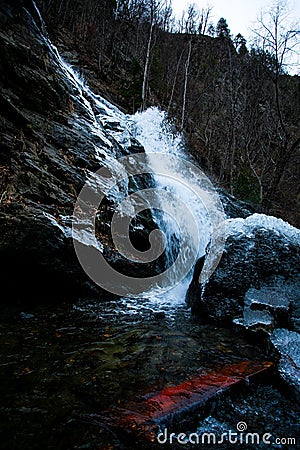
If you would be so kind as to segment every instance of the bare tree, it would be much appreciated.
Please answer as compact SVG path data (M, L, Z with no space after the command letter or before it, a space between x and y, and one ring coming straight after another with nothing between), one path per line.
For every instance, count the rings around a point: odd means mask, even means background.
M195 4L189 4L188 10L187 17L185 21L185 32L189 34L188 51L187 58L185 64L185 73L184 82L183 99L182 110L181 125L181 129L183 130L185 122L186 107L188 82L190 62L191 58L192 48L193 35L197 33L197 23L199 19L199 12Z
M274 57L277 64L276 68L278 73L287 67L291 66L291 57L295 54L300 43L299 37L300 33L300 23L292 20L288 0L273 0L273 3L270 9L266 11L261 11L258 21L259 25L258 28L253 30L256 38L254 41L256 45Z
M170 32L172 31L172 27L174 26L174 21L172 5L172 0L165 0L165 4L163 10L163 27L162 25L163 31Z
M262 49L265 59L268 63L267 68L267 72L271 77L274 87L275 93L276 115L273 119L278 121L276 164L273 171L273 178L270 184L267 201L270 202L270 199L277 190L287 165L291 156L299 145L300 135L290 128L285 117L285 111L282 103L281 86L282 77L286 68L290 66L291 62L291 57L295 52L300 43L299 39L300 35L299 23L293 22L290 17L288 0L274 0L271 8L260 15L258 28L254 30L255 36L255 43L258 48Z
M208 32L209 22L211 16L212 8L211 6L207 6L206 8L202 8L199 14L198 34L204 35L205 34Z
M189 34L195 34L197 31L197 25L199 18L199 11L196 5L194 4L189 4L188 9L187 16L185 20L185 32Z
M255 44L274 59L273 75L273 79L275 87L276 100L277 110L283 134L287 135L280 99L280 76L286 67L290 66L291 62L291 57L295 52L300 43L300 24L291 21L289 9L288 0L274 0L271 8L267 11L262 11L259 18L259 27L254 32L256 37Z
M188 79L189 73L189 69L191 56L192 46L192 36L189 40L188 47L188 54L185 65L185 77L184 82L183 101L182 109L181 126L181 130L183 130L185 121L186 104L187 94Z
M172 86L172 89L167 110L169 114L169 112L171 108L173 100L175 89L176 86L179 69L183 55L184 51L183 49L178 60L176 67L176 69Z
M143 111L146 106L146 95L148 76L150 63L151 49L153 37L153 31L155 26L159 21L159 16L161 9L163 5L163 0L150 0L150 29L148 41L147 46L146 58L144 68L143 80L142 89L142 101L141 110Z
M154 14L151 18L150 32L148 40L146 58L145 63L143 76L142 95L142 103L141 108L142 112L145 108L146 104L146 90L148 75L150 59L150 54L152 39L153 35L154 21Z

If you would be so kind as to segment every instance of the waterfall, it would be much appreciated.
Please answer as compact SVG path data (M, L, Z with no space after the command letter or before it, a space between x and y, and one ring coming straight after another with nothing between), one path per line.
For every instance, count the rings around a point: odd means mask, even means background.
M139 112L132 116L128 117L128 123L131 131L144 148L146 153L149 157L150 164L153 170L157 189L164 190L169 194L173 194L175 199L181 198L193 211L196 219L198 229L202 231L197 252L197 258L203 256L210 239L211 229L208 219L206 210L203 204L195 193L173 176L171 178L159 175L161 169L160 165L161 161L155 158L155 154L162 154L179 157L175 159L176 167L172 168L175 174L185 173L185 160L189 161L189 156L186 150L182 135L174 130L165 112L156 107L152 107L143 112ZM180 236L182 232L188 232L188 226L186 230L179 229L175 219L163 212L167 209L165 204L161 204L163 215L155 217L166 235L167 247L166 245L167 263L173 264L173 252L180 243ZM185 295L192 277L192 269L178 285L163 295L152 293L151 302L162 302L166 305L184 305ZM165 166L163 172L168 172L168 167ZM167 166L168 160L163 161ZM166 201L170 201L168 196Z
M93 93L83 78L62 58L57 49L47 37L41 16L36 7L36 12L41 25L42 37L50 52L62 77L70 86L73 99L78 107L73 114L73 126L88 128L90 134L97 137L101 144L94 145L95 153L102 165L108 169L113 177L107 178L88 173L87 184L95 190L100 187L107 197L117 203L123 201L128 194L128 165L135 155L130 156L125 162L116 154L115 141L123 149L123 153L129 155L133 137L144 146L147 162L156 185L145 201L151 209L151 198L156 205L152 210L152 214L165 237L165 252L167 264L170 268L167 275L169 288L165 291L159 287L148 292L141 292L139 298L145 298L154 305L183 305L186 291L191 280L193 265L199 257L203 256L207 247L211 240L213 231L223 217L218 196L211 195L212 186L208 179L189 160L182 137L179 133L175 133L167 119L166 113L157 108L150 108L143 112L130 116L123 113L115 106L100 96ZM73 229L73 237L90 247L98 248L101 253L103 249L95 239L92 220L85 230ZM175 263L179 260L183 276L178 278L178 267ZM210 209L217 213L212 215Z

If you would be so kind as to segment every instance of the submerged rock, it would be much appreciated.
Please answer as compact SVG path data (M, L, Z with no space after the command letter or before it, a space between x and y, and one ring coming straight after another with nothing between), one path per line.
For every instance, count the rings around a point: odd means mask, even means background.
M266 361L253 361L245 360L238 363L226 366L219 370L206 373L201 373L196 376L185 381L178 385L168 386L161 391L148 393L142 397L116 408L106 411L103 419L109 425L133 437L136 443L141 441L154 443L157 437L160 444L167 442L167 435L161 432L163 428L167 434L167 427L172 427L172 431L179 431L184 426L189 426L200 416L211 407L211 403L223 395L246 384L265 378L272 373L273 363Z

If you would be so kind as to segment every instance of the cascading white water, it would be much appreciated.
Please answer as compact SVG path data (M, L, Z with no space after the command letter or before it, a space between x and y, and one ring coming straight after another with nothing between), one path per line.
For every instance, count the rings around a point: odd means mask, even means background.
M101 137L101 141L105 141L102 124L117 120L121 128L110 131L114 138L123 146L130 145L130 138L132 133L143 146L146 152L163 153L177 156L187 159L181 136L172 132L167 122L165 113L156 108L151 108L143 113L138 113L133 116L126 116L114 106L100 97L93 94L83 81L76 73L59 55L55 48L53 49L58 54L60 64L66 75L78 91L80 100L91 118L91 132ZM203 255L210 238L210 230L205 209L195 194L173 178L167 180L156 173L155 158L149 157L157 188L162 189L184 200L194 212L198 223L198 228L202 230L201 244L198 251L198 257ZM155 310L163 307L185 305L185 294L191 279L191 272L180 284L161 296L159 292L145 293L148 302ZM156 216L157 222L160 223L166 236L166 254L168 263L172 263L172 252L177 249L174 243L174 237L180 239L180 235L184 230L179 230L175 221L167 214L163 214L163 221L160 216ZM94 103L93 109L87 98L91 97ZM183 167L178 166L175 171L181 172ZM95 105L99 112L95 114ZM163 212L166 205L162 205ZM131 132L127 129L127 124Z
M203 255L211 235L211 227L205 207L196 194L182 183L182 177L187 169L181 161L189 159L185 151L181 135L173 132L164 112L156 108L149 108L147 111L130 116L123 114L118 108L99 96L94 94L83 80L70 65L63 60L57 49L50 41L44 32L44 40L64 77L71 85L77 102L85 112L85 118L75 114L74 119L74 126L79 127L85 126L89 128L91 134L96 135L102 143L102 147L95 146L95 152L102 164L106 165L117 179L124 179L124 169L114 156L113 144L105 130L106 125L117 124L117 126L110 127L109 135L125 149L130 148L132 135L142 144L148 157L157 190L163 191L167 194L161 205L162 215L153 210L153 214L166 236L166 255L170 265L173 261L173 253L176 248L176 239L180 243L180 236L184 233L188 239L189 225L185 226L185 216L180 217L181 226L179 230L177 221L163 211L168 210L168 202L173 201L172 209L176 211L176 198L181 200L192 210L201 234L196 254L198 258ZM147 302L152 305L154 309L160 309L164 306L184 305L185 294L191 278L191 272L176 286L161 296L159 291L148 293L140 297L147 298ZM176 166L171 168L171 172L181 174L181 178L167 177L159 175L161 160L153 157L153 154L163 154L177 157ZM124 196L124 188L111 190L109 185L100 187L115 200L123 201ZM168 161L164 160L164 173L169 173ZM188 260L190 250L188 246L183 252ZM43 29L45 30L41 16L36 8L37 13ZM80 239L89 241L88 233ZM177 209L179 214L183 215L183 210ZM91 184L95 181L90 173ZM105 153L105 162L102 160Z
M211 229L206 209L198 196L179 180L159 175L161 161L155 158L155 153L177 156L176 161L177 167L171 169L178 173L184 173L185 169L183 160L189 160L183 141L182 135L178 132L174 132L165 112L156 107L151 107L145 111L136 113L134 116L130 116L128 121L131 131L142 145L149 156L149 161L152 168L157 188L173 194L175 199L182 199L194 213L201 234L198 251L198 258L204 255L205 251L210 239ZM189 231L189 228L179 230L176 221L169 214L163 213L162 219L159 215L156 217L166 235L167 246L166 251L168 259L168 264L172 264L172 252L177 249L174 240L174 235L178 240L179 244L181 234ZM186 292L191 280L192 275L191 271L179 284L162 296L153 293L150 301L166 305L177 305L184 304L185 296ZM162 212L167 209L165 204L161 204ZM168 173L168 167L164 167L163 173ZM180 214L180 207L176 210ZM168 196L167 202L171 201Z
M202 233L199 249L198 256L202 256L209 241L211 232L207 216L207 212L197 196L187 185L183 184L179 178L160 176L162 160L154 158L156 153L176 156L176 167L171 169L180 174L185 173L186 169L184 160L190 161L185 148L182 135L180 133L173 131L170 123L165 112L156 107L152 107L141 113L137 113L129 119L129 123L131 130L137 139L144 147L146 154L150 153L149 157L149 161L152 168L157 187L175 195L176 198L181 198L192 209L197 221L198 227ZM163 218L167 229L167 233L171 236L180 234L175 222L172 218L165 214ZM164 160L165 166L163 172L168 173L168 160ZM162 210L165 211L165 205L162 205Z

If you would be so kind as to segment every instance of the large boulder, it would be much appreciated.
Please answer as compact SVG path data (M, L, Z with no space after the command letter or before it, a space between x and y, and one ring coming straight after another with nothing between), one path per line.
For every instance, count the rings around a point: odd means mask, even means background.
M236 327L248 333L263 335L264 339L259 339L259 343L265 343L269 351L272 346L279 356L278 372L283 382L288 385L295 397L299 400L300 386L299 382L300 302L300 231L280 219L263 215L255 214L244 219L231 219L226 222L226 240L225 249L218 267L204 286L199 285L199 276L203 263L202 258L196 265L193 279L189 287L186 298L194 313L203 319Z
M231 219L226 222L226 245L220 263L206 284L201 286L193 281L190 286L186 298L194 313L205 319L225 324L231 324L234 319L243 319L249 310L264 310L272 315L277 308L277 317L279 321L285 318L298 327L299 304L298 292L300 267L300 231L280 219L260 214L255 214L243 219ZM265 305L261 307L257 306L257 297L275 296L276 288L281 297L277 302L285 302L281 309L278 305L267 305L268 301L262 300ZM250 296L256 296L256 301L249 301ZM268 320L265 313L263 320Z

